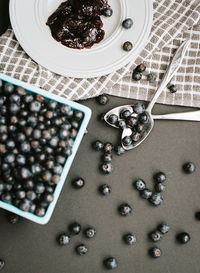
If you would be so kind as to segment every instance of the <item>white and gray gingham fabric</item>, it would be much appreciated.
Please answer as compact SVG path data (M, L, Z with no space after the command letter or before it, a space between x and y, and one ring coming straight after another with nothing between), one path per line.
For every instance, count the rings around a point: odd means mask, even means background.
M54 93L72 100L84 99L99 95L104 92L113 95L144 100L150 100L154 93L175 51L182 41L189 37L192 41L191 46L187 53L182 65L176 75L171 81L178 86L178 92L172 95L166 88L157 101L163 103L198 107L200 104L200 0L154 0L154 18L151 33L148 41L145 47L134 63L131 63L117 71L106 76L90 79L78 79L65 77L55 74L34 62L23 50L20 46L14 35L13 30L9 28L0 38L0 72L40 87ZM158 75L158 80L151 84L146 81L145 73L141 82L134 82L131 77L133 68L143 61L147 67L147 72L153 72Z

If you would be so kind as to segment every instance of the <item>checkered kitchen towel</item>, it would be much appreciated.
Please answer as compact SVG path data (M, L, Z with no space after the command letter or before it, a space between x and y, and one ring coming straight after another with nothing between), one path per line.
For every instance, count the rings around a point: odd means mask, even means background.
M112 95L147 100L151 99L176 49L185 38L190 38L192 41L191 47L187 53L182 65L176 75L172 80L178 87L178 92L172 95L166 88L157 101L161 103L191 106L200 106L200 0L154 0L154 21L149 39L145 47L134 63L131 63L119 70L106 76L90 79L77 79L64 77L51 72L43 67L37 64L23 51L15 37L12 29L8 29L0 38L0 71L8 75L40 87L54 93L72 100L84 99L95 96L105 92ZM134 82L131 78L132 71L135 66L141 62L145 62L148 71L156 73L158 77L158 82L151 84L145 80L145 76L140 82Z

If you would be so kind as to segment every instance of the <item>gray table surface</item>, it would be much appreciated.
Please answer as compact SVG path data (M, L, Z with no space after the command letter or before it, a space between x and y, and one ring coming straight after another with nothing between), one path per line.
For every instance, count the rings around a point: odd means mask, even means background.
M16 225L9 224L7 220L7 211L0 210L0 257L6 261L6 265L2 271L6 273L94 273L107 272L101 263L104 258L111 255L118 259L119 267L113 272L128 273L200 273L199 257L200 253L200 222L195 221L194 214L200 208L199 196L200 188L199 178L200 166L200 124L193 122L165 121L156 121L154 129L143 145L119 157L115 155L113 160L114 170L112 174L107 176L100 173L98 167L101 161L101 153L93 151L91 147L91 142L97 139L104 141L110 141L117 145L120 136L119 131L106 125L96 118L99 114L108 110L112 107L132 102L127 99L110 97L110 103L105 106L100 106L92 99L82 103L92 109L93 113L88 129L89 133L85 135L77 154L50 222L46 225L42 226L23 219ZM166 190L164 194L164 202L162 206L156 208L151 206L147 201L141 199L132 185L133 180L141 176L147 183L148 187L153 188L152 176L156 172L161 170L167 174ZM97 234L95 239L87 240L82 234L72 237L70 245L61 248L56 241L56 236L62 232L67 232L68 225L74 221L78 221L84 228L90 225L96 228ZM155 260L149 257L147 250L155 245L148 240L148 233L163 221L169 222L171 228L170 232L157 244L163 251L162 258ZM133 208L133 214L128 217L121 217L117 211L117 206L123 202L128 202ZM186 231L191 234L191 241L186 245L178 245L175 239L177 232ZM165 113L173 111L186 111L190 108L156 105L154 113ZM132 231L137 237L137 243L133 246L126 246L122 240L122 234ZM183 162L192 161L196 163L197 169L193 175L185 175L182 170ZM85 187L80 190L72 189L70 181L77 176L82 176L86 182ZM111 196L105 197L98 194L98 186L103 183L108 183L112 188ZM78 256L73 248L79 243L85 243L90 251L84 256ZM1 24L1 30L6 27ZM6 1L1 2L7 5Z

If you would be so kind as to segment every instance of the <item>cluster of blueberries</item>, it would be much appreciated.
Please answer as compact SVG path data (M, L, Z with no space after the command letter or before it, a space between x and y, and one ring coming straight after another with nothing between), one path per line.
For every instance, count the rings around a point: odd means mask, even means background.
M149 200L152 205L157 206L161 205L163 201L163 196L160 194L165 190L165 186L164 183L166 180L166 174L162 172L159 172L154 175L155 187L155 192L152 191L146 187L146 185L145 181L140 178L135 181L134 184L135 188L139 191L141 197L147 200Z
M59 245L64 246L65 246L69 244L71 239L70 236L71 235L77 235L81 232L82 228L80 224L78 222L74 222L70 224L68 228L69 230L70 235L69 235L66 233L61 233L57 238L57 242L58 240ZM87 227L83 232L84 236L89 239L94 238L96 235L96 229L93 227ZM87 246L85 244L81 243L82 244L78 244L75 248L77 254L82 255L86 254L88 250Z
M42 217L44 216L49 205L54 200L54 191L56 186L59 182L62 171L67 158L72 154L72 147L84 115L83 112L73 109L69 106L53 100L47 99L40 95L27 91L21 87L0 80L0 199L5 202L10 203L22 210L30 212Z

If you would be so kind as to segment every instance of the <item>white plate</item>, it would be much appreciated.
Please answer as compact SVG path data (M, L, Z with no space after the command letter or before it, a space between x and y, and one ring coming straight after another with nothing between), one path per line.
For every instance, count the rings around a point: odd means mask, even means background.
M90 49L84 49L80 50L67 48L53 39L49 28L46 24L47 19L63 0L10 0L10 17L12 26L15 34L19 42L22 47L32 59L41 65L58 74L71 77L82 78L90 78L105 75L118 69L135 59L142 49L148 37L152 23L152 12L153 14L152 0L108 0L113 10L113 15L109 18L102 17L105 33L105 37L100 43L95 45ZM122 28L121 24L124 19L130 17L134 22L133 28L127 30ZM133 49L129 52L122 51L122 46L125 41L131 41L133 44Z

